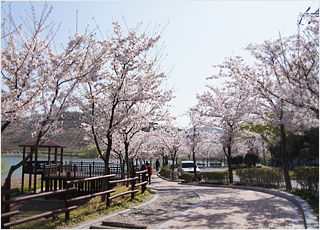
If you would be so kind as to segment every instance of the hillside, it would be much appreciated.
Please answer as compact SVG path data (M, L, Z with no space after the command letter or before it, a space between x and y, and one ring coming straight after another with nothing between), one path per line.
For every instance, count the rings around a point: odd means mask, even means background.
M94 142L84 141L84 133L79 130L71 119L65 119L64 124L65 132L57 136L53 136L50 140L67 146L64 151L69 152L77 153L84 152L84 148L88 145L92 144ZM1 136L1 150L9 151L12 150L23 150L18 145L26 142L35 141L31 136L32 129L27 125L23 126L17 126L9 130L4 131L4 132Z

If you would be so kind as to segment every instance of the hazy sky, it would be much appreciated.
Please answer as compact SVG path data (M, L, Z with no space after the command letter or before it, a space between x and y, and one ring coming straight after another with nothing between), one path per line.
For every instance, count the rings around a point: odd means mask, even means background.
M299 13L304 13L310 5L313 12L319 5L318 1L182 1L48 1L54 8L49 21L53 21L57 24L62 23L55 42L65 42L70 34L75 32L77 25L79 33L83 33L86 26L95 27L94 17L103 34L108 30L112 29L112 20L118 20L125 28L124 18L129 28L133 28L142 21L141 32L150 24L148 31L152 32L155 25L159 24L161 28L166 27L162 34L163 36L159 44L165 43L164 55L168 55L162 63L164 71L174 66L167 84L168 89L174 86L176 90L175 94L176 98L170 103L173 105L172 114L178 116L197 103L196 94L202 94L206 89L205 84L219 84L219 82L207 81L206 78L218 72L212 66L223 62L225 57L242 55L249 63L251 59L243 49L250 43L261 43L266 40L277 39L280 33L282 37L291 35L297 31L297 22ZM25 9L30 11L30 3L12 1L12 10L15 15L23 13ZM178 126L183 127L188 125L189 121L188 117L180 117L174 122ZM39 15L42 10L44 2L36 0L33 4ZM1 6L6 8L8 3L4 2ZM76 14L78 10L78 25L76 21Z

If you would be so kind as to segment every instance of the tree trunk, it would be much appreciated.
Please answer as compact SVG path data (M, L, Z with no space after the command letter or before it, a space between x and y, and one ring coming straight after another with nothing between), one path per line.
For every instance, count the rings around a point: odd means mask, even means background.
M197 169L196 165L196 161L195 152L194 150L192 151L194 166L194 181L197 182L198 181L196 167Z
M129 143L125 141L124 143L125 147L125 159L127 167L127 178L130 178L130 169L129 158L128 154L129 156Z
M6 121L1 127L1 135L3 131L9 126L11 122L10 121Z
M30 154L28 154L28 156L16 165L11 166L6 178L4 186L8 188L9 187L11 187L11 178L14 171L18 169L19 168L31 158L38 148L40 141L44 134L41 132L40 132L37 138L34 148L32 148ZM9 183L10 183L10 184L6 184Z
M125 178L124 167L125 169L124 165L124 162L120 154L119 155L120 164L121 172L121 179L124 179Z
M280 125L281 133L281 148L282 166L283 170L285 179L286 186L286 190L292 190L292 187L290 178L289 174L288 163L286 147L286 136L284 126L283 124Z
M224 147L223 149L227 158L228 165L229 177L229 183L231 184L233 183L233 179L232 164L231 150L231 146L229 145L226 147L228 148L228 152L227 153Z
M174 180L174 161L175 157L173 157L172 160L172 180Z
M127 167L127 178L130 178L131 167L129 166L131 166L129 160L129 156L127 155L129 155L128 151L129 147L129 143L125 141L124 143L125 147L125 159ZM126 185L126 187L129 187L129 182L127 182Z
M104 175L108 175L110 173L109 170L109 159L111 151L112 139L111 135L108 135L108 143L107 150L105 156L101 159L103 159L105 165L104 174ZM107 189L107 180L103 180L102 185L102 191L106 191ZM101 202L105 202L106 195L101 195Z
M168 156L164 156L164 162L163 166L167 166L168 164Z

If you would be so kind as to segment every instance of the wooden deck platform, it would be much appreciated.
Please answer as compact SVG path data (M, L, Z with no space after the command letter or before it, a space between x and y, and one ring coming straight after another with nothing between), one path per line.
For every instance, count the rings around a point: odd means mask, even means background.
M105 167L104 163L90 162L75 162L71 164L59 164L49 163L46 161L29 161L24 165L23 169L23 173L29 174L29 176L34 175L41 175L41 192L45 191L45 192L63 189L67 188L66 183L67 180L74 180L100 176L105 175ZM83 183L77 184L78 192L81 192L83 194L100 191L102 184L102 180L96 180L98 181L87 183ZM115 174L115 177L111 179L113 180L121 179L121 166L113 166L108 168L109 174Z

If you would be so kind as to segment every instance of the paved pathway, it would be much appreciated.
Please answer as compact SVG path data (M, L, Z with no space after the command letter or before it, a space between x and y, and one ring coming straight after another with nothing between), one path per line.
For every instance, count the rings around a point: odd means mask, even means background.
M273 228L290 229L299 229L304 228L303 216L296 206L286 199L273 195L255 191L220 187L195 186L167 181L153 175L152 184L148 187L158 190L166 188L172 188L184 190L191 190L200 195L201 200L198 206L163 224L157 228L178 229L198 229L202 228L209 229L246 229L250 228L267 229Z
M75 228L82 229L86 229L93 225L98 226L104 221L111 221L135 224L141 225L145 225L149 228L168 229L247 229L251 228L260 229L301 229L305 228L302 214L296 205L284 198L275 195L257 191L227 187L205 186L200 186L167 181L153 174L152 179L152 184L148 187L158 191L156 196L150 201L142 205L86 223ZM319 228L318 221L314 220L310 228Z

